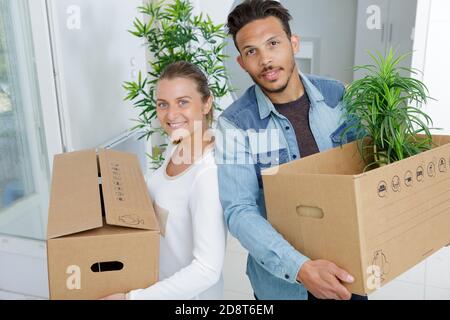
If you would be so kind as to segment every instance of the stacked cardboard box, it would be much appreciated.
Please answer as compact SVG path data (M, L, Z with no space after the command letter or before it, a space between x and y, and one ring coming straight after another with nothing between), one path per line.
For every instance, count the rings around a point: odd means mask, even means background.
M156 282L158 278L159 252L159 227L137 157L131 154L108 150L88 150L58 155L54 157L52 182L47 235L48 268L50 299L98 299L114 293L125 292L134 289L147 287Z

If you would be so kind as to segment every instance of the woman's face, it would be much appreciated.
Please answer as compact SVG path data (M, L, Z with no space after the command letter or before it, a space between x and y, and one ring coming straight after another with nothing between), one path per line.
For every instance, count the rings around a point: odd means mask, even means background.
M159 81L156 89L157 109L157 117L162 127L173 141L178 141L189 136L193 136L194 132L198 132L201 134L206 124L206 116L212 107L211 98L205 103L202 101L202 97L198 91L196 82L192 80L184 78L175 78L173 79L164 79Z

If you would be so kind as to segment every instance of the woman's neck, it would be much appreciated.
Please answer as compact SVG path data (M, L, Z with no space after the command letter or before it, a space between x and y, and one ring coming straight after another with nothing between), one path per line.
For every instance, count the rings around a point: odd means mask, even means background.
M212 143L212 139L204 139L206 130L204 130L201 135L197 134L194 134L180 141L178 148L179 148L178 153L186 160L191 164L196 162L200 158L202 157L206 150Z

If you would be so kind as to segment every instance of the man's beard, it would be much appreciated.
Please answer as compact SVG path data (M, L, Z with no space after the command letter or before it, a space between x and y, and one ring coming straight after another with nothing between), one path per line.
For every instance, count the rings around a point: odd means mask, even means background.
M272 89L271 89L264 86L257 80L257 78L249 74L253 81L263 89L263 91L267 92L268 93L282 93L286 89L293 74L294 69L296 64L292 62L292 66L290 70L289 75L286 81L287 82L278 88ZM271 70L273 68L269 68L269 69L263 71L263 72Z

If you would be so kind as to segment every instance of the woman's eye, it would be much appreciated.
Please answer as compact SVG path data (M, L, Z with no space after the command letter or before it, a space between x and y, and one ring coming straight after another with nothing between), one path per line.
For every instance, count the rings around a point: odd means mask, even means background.
M167 108L167 104L165 103L158 103L157 106L162 109Z
M183 106L189 103L188 102L187 100L180 100L179 103L182 107Z

